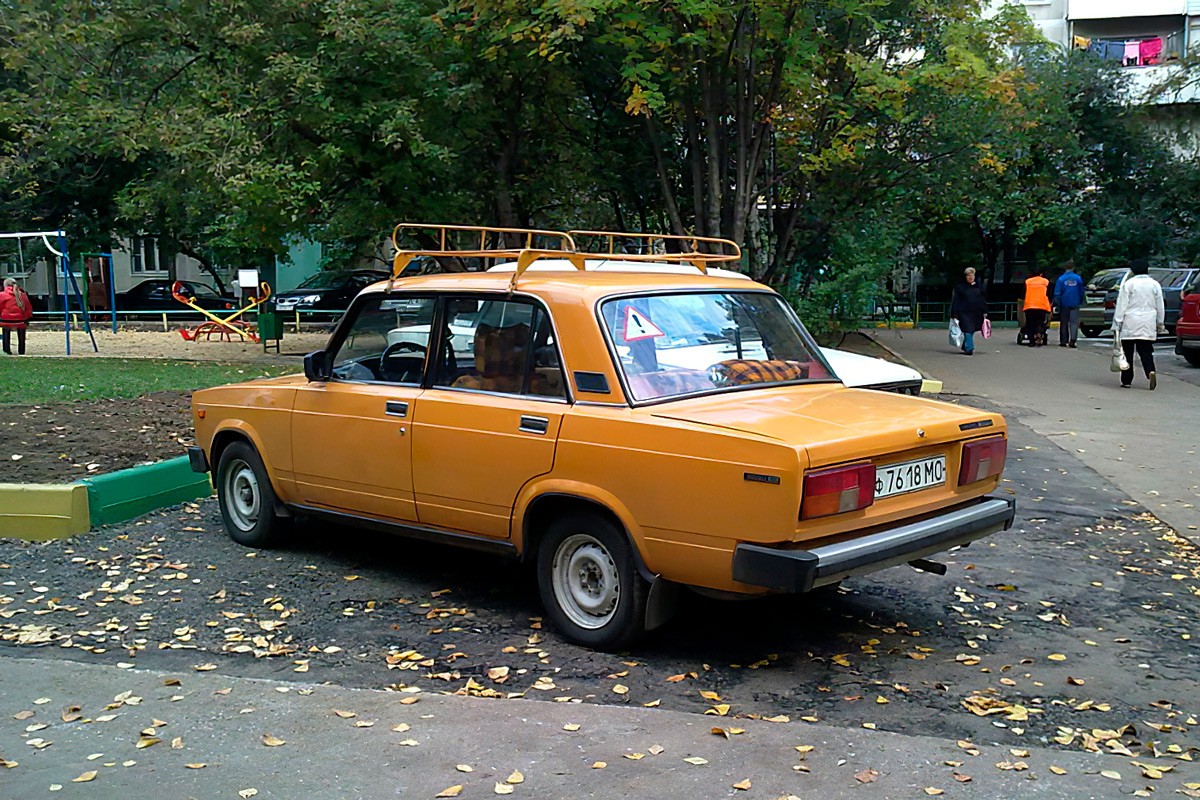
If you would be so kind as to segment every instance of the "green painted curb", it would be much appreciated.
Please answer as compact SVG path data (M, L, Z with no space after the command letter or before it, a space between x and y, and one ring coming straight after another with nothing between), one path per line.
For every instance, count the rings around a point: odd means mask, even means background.
M86 486L91 524L95 526L118 523L164 507L211 495L213 490L208 475L192 471L188 457L182 456L170 460L126 469L85 479L81 483Z
M90 529L88 493L83 485L0 484L0 536L12 537L34 541L43 541L86 532Z

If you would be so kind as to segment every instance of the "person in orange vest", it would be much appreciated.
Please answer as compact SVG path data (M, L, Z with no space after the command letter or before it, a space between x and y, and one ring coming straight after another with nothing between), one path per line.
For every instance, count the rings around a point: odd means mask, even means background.
M1023 305L1026 321L1026 326L1023 333L1030 347L1041 346L1047 344L1047 331L1051 307L1048 295L1049 282L1043 275L1043 269L1035 266L1031 269L1032 275L1025 282L1025 293Z

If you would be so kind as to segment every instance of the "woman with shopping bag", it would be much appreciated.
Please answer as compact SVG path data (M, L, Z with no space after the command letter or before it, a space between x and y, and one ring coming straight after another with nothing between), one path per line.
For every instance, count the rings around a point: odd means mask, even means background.
M952 326L957 325L961 332L963 340L960 346L962 351L969 356L974 354L974 334L982 330L986 318L987 302L981 286L976 279L976 270L968 267L964 273L964 280L955 287L952 297L950 312Z
M1121 366L1121 388L1130 388L1134 376L1133 363L1135 350L1140 360L1151 390L1156 388L1157 383L1153 352L1153 346L1159 334L1165 331L1165 312L1161 285L1148 275L1149 264L1145 258L1139 258L1130 262L1131 275L1121 284L1114 313L1114 329L1115 345L1114 366Z

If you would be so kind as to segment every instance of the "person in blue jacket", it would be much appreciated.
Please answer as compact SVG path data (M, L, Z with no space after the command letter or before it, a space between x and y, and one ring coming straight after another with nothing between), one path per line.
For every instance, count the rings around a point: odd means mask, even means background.
M1059 346L1075 348L1079 322L1079 309L1084 300L1084 282L1075 269L1074 260L1068 260L1063 266L1064 272L1056 281L1053 297L1053 305L1057 310L1059 317Z

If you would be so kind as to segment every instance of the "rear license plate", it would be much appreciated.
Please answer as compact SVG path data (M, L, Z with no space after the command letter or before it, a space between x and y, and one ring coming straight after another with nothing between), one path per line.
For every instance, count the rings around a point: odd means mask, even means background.
M876 499L917 491L944 483L946 475L944 455L877 467L875 490L874 495Z

